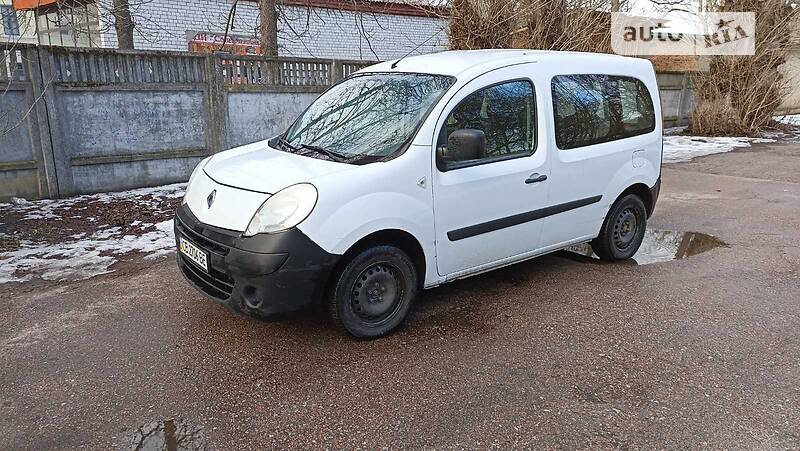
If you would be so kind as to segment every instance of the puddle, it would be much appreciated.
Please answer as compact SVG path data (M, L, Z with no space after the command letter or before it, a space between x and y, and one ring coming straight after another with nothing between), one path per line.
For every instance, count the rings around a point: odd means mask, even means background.
M128 444L130 450L141 451L197 451L205 449L202 427L179 420L169 419L164 421L148 423L137 428L132 434Z
M720 247L727 246L724 242L713 236L706 234L694 232L679 232L647 229L641 247L631 260L640 265L659 263L686 258ZM585 243L564 249L571 253L595 259L599 259L593 252L589 244Z

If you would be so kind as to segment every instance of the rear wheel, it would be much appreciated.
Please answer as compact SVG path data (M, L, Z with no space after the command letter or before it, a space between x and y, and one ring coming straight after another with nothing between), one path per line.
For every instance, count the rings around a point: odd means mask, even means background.
M401 324L406 317L416 294L417 280L416 269L407 254L400 249L392 246L375 246L362 251L352 258L339 273L328 303L329 315L334 323L356 338L371 339L385 335Z
M611 207L598 237L591 242L592 250L602 259L608 261L616 261L628 259L634 256L641 244L645 233L647 217L645 205L636 194L629 194L619 199Z

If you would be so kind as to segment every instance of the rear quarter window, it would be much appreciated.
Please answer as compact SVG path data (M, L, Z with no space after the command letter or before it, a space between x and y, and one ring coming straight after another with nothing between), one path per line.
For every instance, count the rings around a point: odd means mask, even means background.
M555 124L556 142L560 149L571 149L649 133L655 129L655 114L652 98L644 83L633 77L605 75L601 74L576 74L554 76L551 84Z

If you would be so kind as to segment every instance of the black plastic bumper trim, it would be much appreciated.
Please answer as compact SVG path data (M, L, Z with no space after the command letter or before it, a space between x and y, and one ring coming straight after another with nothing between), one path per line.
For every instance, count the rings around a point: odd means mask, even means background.
M237 311L266 319L275 319L313 304L322 298L328 279L340 256L326 252L298 229L294 228L275 234L262 234L251 237L242 237L240 232L218 228L199 222L185 205L177 210L175 221L176 242L183 236L209 253L207 272L191 264L178 253L177 261L183 275L193 286L208 297Z
M650 201L651 199L650 207L648 210L648 218L652 215L655 209L656 203L658 199L660 194L661 184L661 178L660 175L655 184L650 189Z

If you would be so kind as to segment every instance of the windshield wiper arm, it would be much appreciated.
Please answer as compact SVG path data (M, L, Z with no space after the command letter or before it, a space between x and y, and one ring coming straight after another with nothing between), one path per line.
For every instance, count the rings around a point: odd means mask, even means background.
M291 149L295 151L300 150L299 148L293 145L287 140L283 137L278 138L279 145L280 144Z
M347 161L351 158L344 155L324 148L319 146L307 144L300 144L299 147L318 152L327 156L333 160L339 162L343 162Z
M279 138L279 143L284 146L296 152L302 149L305 149L317 152L327 156L331 159L338 162L343 162L348 161L350 157L324 148L319 146L309 144L305 144L293 145L283 137Z

